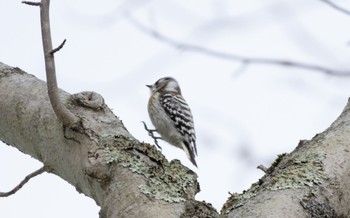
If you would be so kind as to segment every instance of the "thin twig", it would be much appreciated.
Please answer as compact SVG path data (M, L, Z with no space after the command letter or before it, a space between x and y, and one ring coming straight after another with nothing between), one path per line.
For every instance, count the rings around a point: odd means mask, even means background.
M249 64L281 65L280 66L290 67L321 72L329 75L349 77L350 75L350 70L343 71L339 70L332 69L325 67L301 62L278 59L258 58L245 57L244 56L227 53L203 47L196 45L185 43L175 40L151 28L146 26L136 19L129 14L126 14L126 17L130 22L133 25L138 29L147 34L162 42L172 46L180 50L186 50L200 53L217 58L226 59L230 61L240 62L245 64L246 67Z
M36 2L26 1L22 1L21 3L32 6L40 6L41 4L41 2Z
M7 192L0 192L0 197L7 197L14 194L24 186L30 179L43 173L44 172L46 172L46 167L44 166L39 169L28 175L14 188L11 191Z
M350 15L350 10L348 10L344 8L341 7L333 2L329 0L318 0L322 2L323 2L336 10L343 13L347 15Z
M57 52L61 49L62 49L65 44L66 40L65 38L62 43L56 48L50 51L49 53L52 55Z
M145 122L143 120L142 122L146 131L148 132L149 136L151 136L154 140L156 146L160 149L162 149L160 145L159 147L158 140L159 139L163 139L160 137L156 137L154 134L154 132L156 132L155 128L154 130L148 129L148 128Z
M58 89L55 69L54 54L55 50L53 50L52 45L50 26L49 13L49 8L50 0L42 0L41 3L40 12L41 26L43 46L44 52L46 73L48 90L49 98L54 111L59 120L62 121L64 126L71 127L75 126L78 122L78 118L74 115L64 106L59 97L59 93ZM63 47L63 43L58 47Z

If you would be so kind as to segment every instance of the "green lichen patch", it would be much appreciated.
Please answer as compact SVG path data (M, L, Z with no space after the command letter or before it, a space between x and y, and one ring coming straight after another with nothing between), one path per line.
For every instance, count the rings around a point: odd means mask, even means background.
M161 153L159 150L155 149L155 147L149 144L145 143L141 143L131 138L126 137L121 135L115 136L116 135L112 136L108 136L104 137L101 139L99 141L100 146L106 148L110 148L110 150L116 150L112 148L114 148L125 151L129 154L133 152L131 151L136 151L146 155L149 158L153 161L159 163L165 164L167 162L165 158ZM113 162L113 158L114 158L113 154L110 154L109 157L110 158L109 163Z
M148 183L139 186L139 189L145 194L156 199L160 199L169 202L181 202L187 199L193 199L195 194L200 190L197 190L198 185L197 181L197 177L195 173L189 169L183 166L177 159L164 166L164 171L154 174L143 175L148 179Z
M17 67L11 67L0 62L0 79L5 77L10 76L14 74L18 74L22 75L26 74L23 70ZM28 75L30 75L29 73Z
M299 188L307 186L310 187L321 184L322 180L322 176L320 172L323 171L323 160L325 157L325 153L317 152L311 152L307 151L309 152L302 153L297 157L293 159L289 166L283 169L275 175L268 189L273 190L285 189L292 188Z
M131 148L134 147L135 141L130 138L127 137L122 135L106 135L108 136L104 136L99 139L99 145L103 147L118 147L123 149L131 147Z
M232 194L226 202L221 210L222 214L228 213L234 209L244 205L246 201L260 193L265 189L272 190L289 189L293 188L312 187L316 186L322 183L323 177L322 173L323 169L323 161L327 154L320 152L316 152L308 151L306 152L301 152L298 156L294 157L285 154L279 155L277 159L267 171L267 172L259 181L255 183L246 191L241 194L236 193Z
M249 190L243 192L242 194L236 193L230 193L229 192L230 196L223 206L221 210L222 215L223 214L226 214L230 212L232 210L241 206L243 206L246 201L252 197L256 196L257 192L256 192L258 185L257 183L253 183Z
M198 190L197 176L193 171L183 166L177 159L169 163L159 151L149 144L135 142L123 137L114 137L111 144L111 139L102 141L103 142L104 158L107 163L120 165L146 178L147 183L139 186L141 192L152 198L159 199L169 202L182 202L189 198L193 199ZM150 162L154 162L157 164L150 164Z

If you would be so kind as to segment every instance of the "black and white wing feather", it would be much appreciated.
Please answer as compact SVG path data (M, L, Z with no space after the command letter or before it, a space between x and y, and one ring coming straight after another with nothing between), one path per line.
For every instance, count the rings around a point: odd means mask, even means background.
M190 109L188 105L182 96L178 94L172 92L168 92L160 96L160 101L166 113L172 120L176 128L184 137L184 143L190 152L194 159L194 154L198 155L197 154L196 143L195 144L196 139L194 127L193 117Z

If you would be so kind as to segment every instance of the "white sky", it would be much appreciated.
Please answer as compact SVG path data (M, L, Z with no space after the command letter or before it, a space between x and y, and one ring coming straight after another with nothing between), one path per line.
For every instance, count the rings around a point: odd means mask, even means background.
M347 101L350 91L350 77L334 77L318 72L277 66L252 64L242 68L241 63L208 56L204 54L178 49L162 42L141 31L124 16L128 14L146 26L150 27L175 40L233 54L251 57L272 58L299 61L336 69L349 71L350 39L349 16L337 11L318 0L245 0L190 0L164 1L158 0L98 1L59 1L51 0L51 25L54 44L58 45L66 38L67 44L56 56L56 64L59 86L70 93L92 90L102 94L106 102L123 121L129 131L141 141L152 142L141 124L142 119L150 124L146 108L149 92L145 86L164 76L173 76L179 81L184 95L192 110L197 134L198 159L199 170L195 169L187 159L184 152L161 142L163 153L170 159L176 159L198 172L201 190L196 199L209 201L219 210L230 192L242 192L264 174L255 168L260 164L268 166L278 154L292 151L300 139L309 139L329 126L341 112ZM72 217L96 218L99 210L94 201L76 192L72 186L54 175L44 174L35 178L16 194L7 198L0 198L0 217L8 218L29 217L45 218ZM20 1L0 0L0 61L11 66L16 66L45 81L39 21L39 8L22 5ZM27 175L41 166L39 162L11 147L0 143L0 191L8 191ZM350 9L350 1L333 1Z

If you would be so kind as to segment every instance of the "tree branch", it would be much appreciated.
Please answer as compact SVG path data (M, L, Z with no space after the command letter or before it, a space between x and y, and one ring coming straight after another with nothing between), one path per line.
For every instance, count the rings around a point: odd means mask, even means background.
M164 43L172 46L180 50L186 50L204 54L210 56L217 58L225 59L230 61L241 62L245 67L249 64L279 65L280 66L297 68L307 70L315 71L334 76L350 77L350 70L344 70L346 71L332 69L325 67L301 62L293 61L278 59L258 58L254 58L233 54L223 52L211 49L196 45L181 42L173 39L149 27L147 27L129 14L126 14L126 18L128 19L131 24L141 31Z
M322 2L323 2L331 7L336 10L343 13L343 14L350 15L350 11L346 9L339 6L333 2L329 0L318 0Z
M267 173L268 168L261 164L262 165L257 166L257 169L259 169L263 171L265 173Z
M56 77L54 57L54 53L60 50L63 46L66 40L64 40L62 44L55 49L52 48L52 44L50 27L49 12L49 8L50 0L42 0L40 3L36 2L22 1L22 3L29 5L36 6L40 6L40 10L41 26L43 47L44 53L47 82L48 93L52 107L56 115L63 124L63 125L67 127L71 127L76 126L78 122L78 118L74 115L65 107L60 99L58 92L57 80Z
M50 101L57 117L62 121L65 126L71 127L77 124L78 118L69 111L62 103L59 97L58 93L58 89L56 77L54 57L53 53L50 52L53 51L52 44L50 27L49 12L49 8L50 0L41 0L40 10L41 24L42 38L44 54L46 71L48 91Z
M216 211L207 204L193 200L199 189L195 174L176 160L168 162L154 146L137 141L126 129L122 123L105 104L92 112L91 108L81 106L81 102L89 99L73 97L71 109L82 118L83 134L72 131L67 133L72 140L68 140L62 131L62 126L53 113L48 97L45 83L31 75L27 74L18 68L13 68L0 63L0 114L2 115L0 125L0 140L37 159L50 167L50 171L76 187L78 191L94 199L101 208L100 217L106 218L115 217L165 217L169 218L188 217L218 217ZM248 217L284 217L286 213L292 217L349 217L350 191L350 162L349 158L350 144L350 100L342 113L330 127L310 140L302 140L294 151L288 154L280 155L267 171L267 173L242 194L232 194L222 209L221 218ZM62 99L67 100L73 96L59 89Z
M297 146L291 153L278 155L278 157L267 170L264 176L261 178L248 189L241 194L232 194L227 201L221 211L223 217L237 218L244 217L287 217L304 217L349 217L350 185L350 177L349 173L350 167L349 155L350 147L350 139L348 136L350 129L350 98L348 102L340 116L324 131L316 135L310 140L301 140Z
M41 2L36 2L26 1L22 1L22 3L27 5L34 6L40 6L41 4Z
M0 192L0 197L7 197L14 194L24 186L28 181L34 177L39 175L46 171L46 167L44 166L39 169L26 176L17 186L10 191L8 192Z
M51 56L52 55L62 49L66 42L66 39L64 39L62 43L56 48L50 51Z
M70 110L79 115L82 127L80 132L70 130L62 131L62 125L53 112L47 93L47 84L17 68L10 67L0 63L0 112L1 116L0 129L0 140L9 145L16 147L20 151L42 162L46 166L50 166L50 172L58 176L72 185L80 192L93 199L101 207L100 216L104 218L121 217L158 217L177 218L188 210L195 213L206 204L194 200L194 196L200 190L196 174L176 160L169 163L161 153L152 145L140 142L129 133L123 124L107 105L103 103L102 96L86 93L72 95L62 90L59 90L63 102L70 101ZM210 212L217 214L213 208L204 207ZM209 214L207 217L216 217Z

